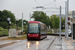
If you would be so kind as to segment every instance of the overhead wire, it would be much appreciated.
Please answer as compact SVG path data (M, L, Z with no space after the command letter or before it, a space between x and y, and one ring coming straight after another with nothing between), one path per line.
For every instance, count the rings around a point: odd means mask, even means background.
M33 0L39 5L41 5L35 0Z
M49 5L53 3L54 3L55 7L56 8L57 8L56 5L57 6L55 2L56 0L53 1L47 4L43 5L44 6ZM41 5L35 0L33 0L39 5ZM60 3L61 3L61 2L60 1ZM42 8L42 10L43 10L43 9Z
M56 4L54 1L55 7L55 9L56 7L57 9Z
M53 3L55 4L55 8L57 8L56 5L55 1L57 0L55 0L47 4L43 5L44 6L49 5Z
M54 2L56 10L54 11L58 10L57 9L55 1L57 0L54 0Z

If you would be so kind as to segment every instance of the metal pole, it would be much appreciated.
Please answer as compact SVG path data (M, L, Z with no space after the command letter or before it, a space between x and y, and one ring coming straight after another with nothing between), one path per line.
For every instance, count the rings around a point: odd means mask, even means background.
M9 20L8 22L8 32L9 30Z
M31 21L31 12L30 15L30 20L28 21Z
M66 2L65 0L65 38L67 34L66 35L67 31L67 26L66 28L67 22L66 23L67 18L66 15L67 11L66 13L66 5L67 7Z
M68 22L68 11L69 9L68 10L69 6L68 3L69 5L69 0L67 0L67 24ZM67 25L67 42L68 40L68 23Z
M23 31L23 12L22 14L22 33Z
M61 39L61 5L60 7L60 41Z

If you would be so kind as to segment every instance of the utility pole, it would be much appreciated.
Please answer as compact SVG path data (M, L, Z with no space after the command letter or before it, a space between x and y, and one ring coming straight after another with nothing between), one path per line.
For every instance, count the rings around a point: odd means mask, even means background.
M22 14L22 33L23 31L23 12Z
M61 5L60 7L60 41L61 39Z
M67 17L67 21L66 19L67 23L68 23L68 13L69 7L68 3L69 5L69 0L67 0ZM68 42L68 24L66 26L67 26L67 31L66 29L67 33L66 31L67 35L67 38L66 38Z
M30 17L29 21L31 21L31 14L30 12Z
M66 27L67 23L67 19L66 14L67 14L66 10L67 6L66 8L67 4L65 0L65 38L67 34L67 25Z

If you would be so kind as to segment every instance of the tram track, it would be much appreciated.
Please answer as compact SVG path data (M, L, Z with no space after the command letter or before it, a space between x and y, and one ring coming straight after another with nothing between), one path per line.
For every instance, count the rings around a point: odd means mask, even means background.
M47 49L48 50L49 50L49 49L55 40L57 38L54 38Z

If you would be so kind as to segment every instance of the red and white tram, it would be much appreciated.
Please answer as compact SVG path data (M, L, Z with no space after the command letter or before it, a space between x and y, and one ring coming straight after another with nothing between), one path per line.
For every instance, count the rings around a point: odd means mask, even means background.
M41 22L37 21L29 21L28 26L28 30L27 37L28 41L30 39L40 39L48 37L47 36L47 28L45 24Z

